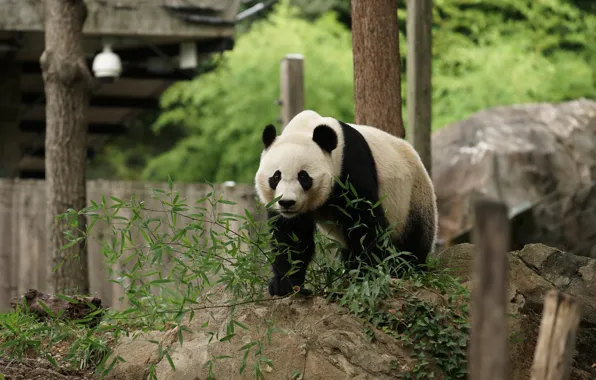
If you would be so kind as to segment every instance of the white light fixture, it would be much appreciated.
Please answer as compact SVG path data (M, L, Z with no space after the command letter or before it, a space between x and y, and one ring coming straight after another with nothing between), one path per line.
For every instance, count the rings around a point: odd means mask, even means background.
M108 82L113 82L121 75L122 67L120 57L112 51L110 44L104 42L104 47L103 51L95 56L92 66L92 70L96 78L97 78L101 81Z
M191 41L185 42L180 43L179 66L180 69L196 69L198 62L198 57L195 43Z

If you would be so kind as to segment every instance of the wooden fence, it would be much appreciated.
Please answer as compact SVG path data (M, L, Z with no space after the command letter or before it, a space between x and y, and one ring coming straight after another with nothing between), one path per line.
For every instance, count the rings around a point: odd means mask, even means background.
M10 298L25 293L28 288L34 288L44 292L53 292L49 278L51 267L46 249L45 188L43 180L13 180L1 179L0 184L0 312L8 310ZM109 282L105 258L101 251L101 239L112 233L106 230L107 225L98 223L93 229L93 238L88 240L90 286L92 294L102 299L104 305L119 308L118 298L123 294L120 285ZM158 209L156 200L152 199L151 187L167 190L167 184L95 180L87 182L87 200L100 201L102 196L114 196L124 201L129 200L133 195L147 203L149 208ZM217 212L244 214L244 209L254 210L256 206L254 195L254 186L249 184L241 184L233 186L214 185L215 195L233 202L237 205L218 204ZM174 189L191 204L207 195L213 189L205 184L175 184ZM127 209L120 212L126 215Z

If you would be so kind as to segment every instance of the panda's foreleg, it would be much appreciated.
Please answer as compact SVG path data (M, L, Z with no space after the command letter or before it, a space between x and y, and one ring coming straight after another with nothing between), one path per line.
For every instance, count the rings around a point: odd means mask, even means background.
M341 252L341 257L347 270L355 269L361 264L369 265L374 265L385 258L388 254L378 245L382 244L379 240L380 236L384 232L387 227L387 223L381 208L373 210L373 214L369 209L353 209L348 211L350 218L344 221L344 234L346 246Z
M316 226L314 217L310 214L303 214L292 218L285 218L281 216L271 223L273 227L271 245L273 251L276 255L272 264L273 276L269 284L269 292L271 296L284 296L292 293L294 286L302 286L305 280L307 269L314 255L315 249L314 235ZM268 214L270 219L278 214L271 211ZM292 264L292 262L300 259L299 263Z

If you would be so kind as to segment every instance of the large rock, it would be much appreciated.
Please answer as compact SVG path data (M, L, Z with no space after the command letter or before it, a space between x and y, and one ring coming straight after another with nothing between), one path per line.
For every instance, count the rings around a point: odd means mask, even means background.
M529 242L544 242L564 250L587 256L596 257L596 153L596 102L583 99L557 104L533 104L497 107L479 112L465 120L445 127L432 135L433 179L437 194L439 213L439 236L447 241L473 226L470 205L475 192L501 199L512 209L527 203L543 202L534 209L534 219L537 224L532 231L519 234L523 241L517 241L520 247Z
M570 254L542 244L531 244L518 251L508 253L508 272L509 282L507 292L508 302L506 311L516 317L509 319L509 328L512 339L510 347L510 379L516 380L529 379L530 370L542 312L544 297L548 290L555 288L572 295L581 302L582 320L577 342L573 373L571 379L579 380L596 378L596 370L593 366L596 362L596 260ZM450 247L437 255L442 266L452 268L457 275L470 286L470 275L472 271L475 246L471 244L461 244Z

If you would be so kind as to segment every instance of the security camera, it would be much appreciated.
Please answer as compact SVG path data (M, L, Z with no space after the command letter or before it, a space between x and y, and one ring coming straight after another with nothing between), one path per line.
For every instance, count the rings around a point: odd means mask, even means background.
M113 82L120 76L122 69L122 65L119 56L112 51L110 45L106 44L105 43L103 51L95 56L92 66L92 70L96 78L101 81L108 83Z

